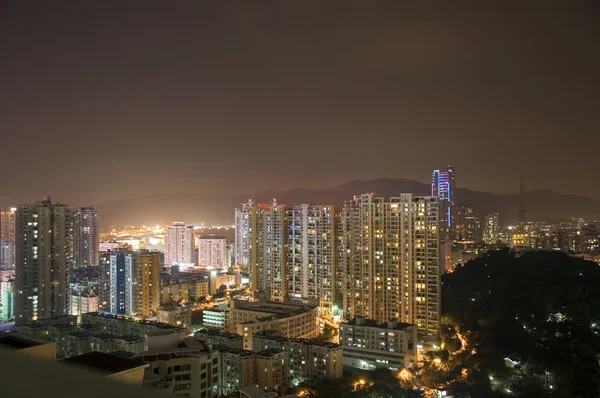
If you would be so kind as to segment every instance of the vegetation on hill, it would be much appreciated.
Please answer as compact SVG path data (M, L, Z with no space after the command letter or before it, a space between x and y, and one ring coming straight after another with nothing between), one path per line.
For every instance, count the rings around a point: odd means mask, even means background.
M420 381L429 388L447 389L470 392L472 396L494 396L511 395L549 397L598 396L600 392L600 287L600 265L561 253L545 252L529 252L520 257L512 256L508 250L490 253L470 262L443 278L443 296L442 343L441 350L428 356Z

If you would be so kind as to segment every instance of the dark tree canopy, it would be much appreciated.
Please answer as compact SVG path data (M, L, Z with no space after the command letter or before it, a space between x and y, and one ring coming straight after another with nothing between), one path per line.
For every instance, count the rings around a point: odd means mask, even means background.
M599 396L600 369L597 358L600 352L600 268L598 264L564 254L551 252L530 252L516 258L506 250L490 253L472 261L443 277L443 317L442 337L445 349L452 354L449 366L463 366L471 373L462 382L499 391L528 396L531 391L536 391L536 396ZM458 351L461 345L459 337L467 340L466 350Z

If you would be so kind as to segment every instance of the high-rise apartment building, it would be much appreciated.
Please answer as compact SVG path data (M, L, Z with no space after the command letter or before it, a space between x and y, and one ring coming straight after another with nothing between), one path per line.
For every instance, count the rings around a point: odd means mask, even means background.
M456 187L454 167L449 164L445 170L434 170L432 174L432 196L439 198L440 216L440 232L442 240L448 240L453 238L455 222L455 191Z
M416 324L421 341L436 341L439 326L441 294L440 283L441 266L438 197L421 197L406 193L388 200L369 194L365 194L345 203L343 207L307 205L285 207L275 202L269 205L258 205L251 202L236 211L236 250L238 262L248 267L254 289L264 297L273 300L291 299L318 305L322 314L335 315L337 302L346 317L364 316L381 322L392 320Z
M137 311L137 302L138 298L136 293L138 281L136 277L139 265L135 253L126 248L122 248L112 252L108 252L103 256L107 257L101 261L108 267L109 293L109 311L114 314L131 315L135 315Z
M344 294L344 310L347 318L364 317L381 322L392 320L416 324L420 341L436 341L439 327L441 306L439 218L438 199L434 197L422 197L405 194L385 200L372 194L364 194L345 203L340 222L341 233L339 267L338 274L346 276L343 284Z
M195 263L194 258L194 237L193 228L185 225L183 222L173 222L172 226L165 231L165 265L184 264L191 264Z
M482 240L482 234L481 221L479 215L469 206L460 204L456 206L455 219L455 240L464 241L478 242Z
M499 213L492 213L487 215L486 215L484 223L484 234L483 239L486 244L494 244L498 242L499 238L499 233L500 229L499 224Z
M337 293L342 293L336 289L336 264L337 258L336 247L336 215L340 210L334 206L317 206L305 204L299 206L290 207L287 211L287 234L288 238L287 247L287 291L290 298L301 299L318 305L325 314L332 315Z
M228 268L227 257L227 242L224 236L207 235L209 236L201 237L198 240L198 265L206 267L213 267L223 269Z
M17 326L32 320L49 318L69 314L69 270L73 263L72 248L73 233L72 228L72 213L70 208L64 205L51 202L50 198L45 198L34 205L21 205L17 207L15 221L16 264L15 275L15 310Z
M287 296L287 265L286 248L287 240L286 205L279 204L275 201L270 204L256 204L251 201L236 211L236 262L247 269L250 275L250 283L253 289L253 294L259 298L265 298L275 301L283 301Z
M140 307L138 311L138 315L144 317L149 317L157 313L160 303L160 258L158 252L151 252L147 250L141 250L136 254L139 258L140 283L138 284L140 292Z
M85 207L77 207L73 208L73 240L74 262L74 267L85 267L98 265L99 257L99 242L100 238L99 223L99 213L98 208L91 206Z
M12 208L8 211L0 211L0 269L14 269L15 263L15 218L16 208Z

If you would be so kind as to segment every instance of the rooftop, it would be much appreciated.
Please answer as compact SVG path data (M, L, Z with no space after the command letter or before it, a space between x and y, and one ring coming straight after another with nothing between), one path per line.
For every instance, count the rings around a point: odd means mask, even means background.
M214 347L216 351L218 351L222 353L228 353L237 354L241 356L239 357L248 357L254 354L253 353L252 351L234 348L224 346L220 345L217 345Z
M91 316L108 319L115 319L119 321L126 322L130 322L140 324L153 326L157 328L166 329L178 329L175 326L160 322L155 321L138 319L124 315L114 314L106 312L91 312L91 313L82 314L86 316Z
M50 342L45 342L28 336L24 336L16 333L7 333L9 334L0 335L0 348L1 348L13 351L24 349L36 346L42 345Z
M95 370L107 375L118 373L131 369L133 369L141 366L146 367L147 365L142 362L114 355L96 352L89 353L64 359L58 362L70 365L82 366L91 369Z
M221 337L233 339L241 339L244 337L240 335L239 334L227 332L223 332L218 330L211 329L209 330L202 330L195 332L195 336L202 335L218 337Z
M381 322L371 319L361 318L356 318L345 323L340 324L340 327L347 325L358 326L371 327L380 329L393 330L403 330L411 326L415 326L412 324L399 322L395 321Z
M266 339L272 341L276 341L282 343L289 342L298 343L306 345L326 347L332 349L341 347L341 345L320 340L316 339L289 338L282 336L275 331L271 330L265 330L253 334L253 336Z
M231 308L232 311L237 310L243 310L264 313L265 316L256 319L260 321L271 319L279 319L289 317L317 309L314 307L302 304L297 304L274 302L251 302L239 300L236 300L234 304Z
M258 352L254 352L254 355L258 356L267 357L271 357L278 354L279 354L285 351L275 348L269 348Z

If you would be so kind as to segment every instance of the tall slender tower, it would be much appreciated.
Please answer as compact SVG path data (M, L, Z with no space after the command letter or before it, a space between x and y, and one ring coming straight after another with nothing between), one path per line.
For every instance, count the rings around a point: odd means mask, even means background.
M139 270L139 263L136 254L127 248L116 249L114 252L110 251L106 253L106 264L108 268L109 292L109 311L114 314L133 315L137 314L139 296L136 293L138 292L136 288L139 280L136 278Z
M521 233L525 232L525 215L526 211L524 207L523 194L524 196L524 181L522 176L520 182L519 204L519 224L518 228Z
M137 310L138 315L144 317L149 317L157 313L160 302L160 254L157 252L151 252L147 250L140 250L136 255L138 256L139 266L139 284L136 284L139 290L139 296L140 306Z
M99 259L99 212L97 208L92 206L80 207L73 208L73 222L74 244L74 264L75 268L93 266L98 265Z
M50 198L45 198L33 205L23 205L17 206L15 224L16 254L15 285L15 312L17 326L32 320L49 318L69 314L69 270L73 263L72 248L73 239L72 222L72 212L68 206L51 202Z
M448 165L445 170L434 170L432 174L432 196L438 197L440 206L440 230L442 239L452 239L454 234L455 218L455 188L456 190L455 174L453 165Z

